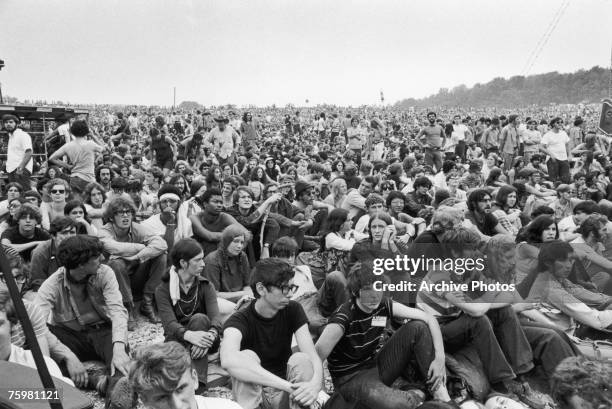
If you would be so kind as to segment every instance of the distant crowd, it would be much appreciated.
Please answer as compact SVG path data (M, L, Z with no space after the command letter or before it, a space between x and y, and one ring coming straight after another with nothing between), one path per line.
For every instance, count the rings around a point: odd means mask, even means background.
M121 384L128 385L148 407L223 408L482 408L546 408L611 407L612 349L604 341L612 341L612 136L598 132L599 106L553 105L506 110L482 109L403 110L378 107L265 108L210 110L180 110L138 107L116 111L107 106L92 106L88 116L67 116L37 140L22 128L22 118L12 114L2 116L5 183L0 208L0 238L51 373L81 388L97 390L112 405ZM0 320L10 335L0 359L33 366L3 275L0 281ZM398 257L483 261L484 268L466 271L434 263L409 271L397 265L374 272L375 262ZM230 378L234 401L206 398L209 361L217 356ZM163 327L165 343L130 349L128 334L135 329L137 314ZM512 291L448 291L444 285L477 283L511 285ZM106 374L91 374L83 362L101 360L109 367ZM47 156L32 155L45 144ZM405 291L408 282L418 289Z

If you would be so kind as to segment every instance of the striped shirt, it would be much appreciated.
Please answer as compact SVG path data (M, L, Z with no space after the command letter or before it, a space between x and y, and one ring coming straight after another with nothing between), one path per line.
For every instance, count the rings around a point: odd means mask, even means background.
M336 345L327 359L329 372L334 379L353 373L357 370L370 368L376 365L375 356L382 345L385 335L385 326L373 326L373 318L380 322L383 316L387 325L392 317L392 302L390 298L384 297L378 307L371 313L364 312L357 306L354 298L341 305L330 319L328 324L339 324L344 331L344 335Z
M32 325L36 337L42 337L48 332L46 321L46 317L44 317L42 310L33 303L23 298L23 302L27 313ZM18 346L23 348L26 342L26 337L20 322L17 322L11 325L11 344Z

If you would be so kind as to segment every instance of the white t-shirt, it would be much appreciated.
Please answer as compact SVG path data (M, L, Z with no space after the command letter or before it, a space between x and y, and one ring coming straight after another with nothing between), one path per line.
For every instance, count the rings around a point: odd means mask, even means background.
M469 130L467 126L463 124L459 124L457 125L453 125L453 129L456 134L457 132L457 140L460 141L465 141L466 138L465 135Z
M75 176L87 182L95 182L95 153L102 151L102 148L94 142L80 138L62 146L59 150L63 154L65 153L73 167L70 173L71 176Z
M543 137L541 143L542 145L546 145L547 149L552 153L552 157L555 159L564 161L568 159L566 145L569 141L569 137L565 131L561 130L557 133L551 131L547 132Z
M6 170L8 174L15 171L23 159L27 150L32 151L32 140L29 134L18 128L9 137L7 152ZM31 173L33 169L33 162L31 158L25 168Z
M199 395L195 395L196 404L198 409L243 409L238 403L228 399L218 398L204 397Z

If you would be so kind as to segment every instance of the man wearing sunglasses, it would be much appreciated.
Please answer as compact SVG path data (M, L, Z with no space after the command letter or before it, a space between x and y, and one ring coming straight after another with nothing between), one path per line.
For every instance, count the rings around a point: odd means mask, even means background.
M317 354L308 329L308 320L304 311L300 304L291 300L291 296L297 289L293 281L295 273L291 265L283 260L275 259L264 259L256 264L251 277L251 286L255 299L246 307L234 313L226 322L220 350L221 365L227 370L232 377L233 392L237 402L242 408L252 409L257 407L286 409L297 407L309 407L316 402L322 387L322 364ZM291 344L294 335L300 352L292 353Z

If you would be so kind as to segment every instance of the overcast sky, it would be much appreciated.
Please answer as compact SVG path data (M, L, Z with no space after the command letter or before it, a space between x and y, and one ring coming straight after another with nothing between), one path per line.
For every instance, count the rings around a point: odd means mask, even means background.
M387 104L408 97L423 97L437 92L438 88L489 81L495 77L521 75L528 60L564 0L351 0L243 0L38 0L0 0L0 57L7 65L0 73L3 93L23 99L36 98L74 102L172 105L174 85L177 91L177 101L194 100L208 106L231 103L263 105L292 103L298 105L324 103L354 105L378 103L381 88ZM529 73L568 72L597 65L609 67L612 42L612 0L572 0Z

